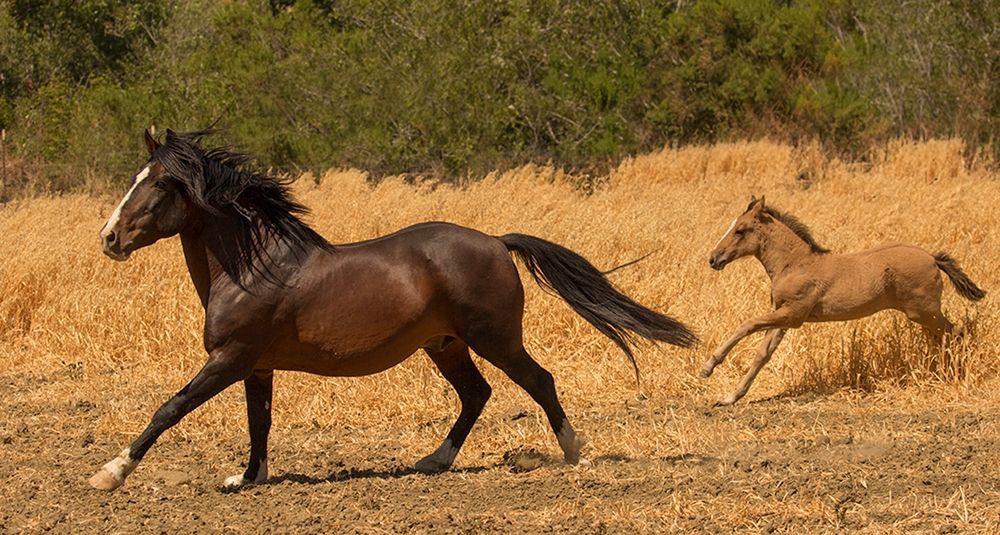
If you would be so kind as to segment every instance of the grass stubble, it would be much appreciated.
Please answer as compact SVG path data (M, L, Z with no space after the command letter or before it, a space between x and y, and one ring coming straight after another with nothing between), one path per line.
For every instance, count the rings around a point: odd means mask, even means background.
M961 141L894 142L863 166L828 158L815 146L794 147L765 140L665 150L624 161L595 193L583 196L570 185L577 178L546 167L527 166L459 186L408 185L401 177L370 186L358 170L336 170L296 184L297 197L313 210L308 222L334 243L368 239L423 220L447 220L494 234L525 232L565 245L606 269L650 253L643 262L612 274L613 283L637 300L690 324L704 340L695 350L648 346L637 352L645 398L639 400L626 358L566 306L526 279L525 340L531 355L554 374L562 402L575 425L587 438L594 467L586 470L561 466L554 439L538 407L499 371L476 358L495 393L456 462L456 474L475 507L443 503L409 513L434 517L424 529L471 524L487 529L572 529L571 519L595 530L667 531L692 526L726 530L835 530L852 526L876 533L939 529L986 530L996 526L1000 501L995 487L957 484L951 492L890 487L855 500L823 492L823 472L814 470L811 457L842 454L848 475L861 481L879 471L879 457L864 449L905 442L908 434L935 434L920 427L921 414L933 414L929 426L953 424L947 414L997 415L998 328L997 218L1000 181L988 162L967 162ZM140 251L128 263L115 263L101 255L96 233L118 199L68 195L11 202L0 209L0 375L5 376L9 435L22 425L58 428L59 412L27 414L45 407L94 407L79 424L96 439L92 458L109 458L139 433L155 409L193 376L203 362L200 309L176 237ZM753 193L808 223L820 242L838 253L862 249L890 240L949 252L989 295L975 306L962 300L946 282L944 311L971 333L942 354L927 354L920 330L893 312L850 323L813 324L790 333L743 403L731 409L709 410L711 403L732 388L754 355L760 334L741 344L708 382L695 378L701 362L743 321L769 309L769 281L756 260L742 260L718 274L707 266L707 253ZM406 467L435 448L457 415L457 397L422 354L384 373L363 378L323 378L296 373L276 375L271 476L297 470L324 479L332 448L341 458ZM222 465L185 464L154 450L126 487L146 489L157 467L190 469L192 478L213 481L241 469L247 441L242 389L237 386L216 397L162 437L160 442L181 442L180 454L221 460ZM38 453L14 441L4 447L0 468L7 481L0 499L22 500L17 487L48 476L22 471ZM494 485L530 487L562 479L575 490L525 504L489 504ZM362 533L398 529L400 510L383 508L347 525ZM539 469L521 473L509 469L502 457L530 449L547 458ZM764 458L781 466L748 479L745 464ZM973 425L977 440L997 442L996 422ZM81 485L89 468L63 478L81 483L62 492L82 496L93 492ZM386 480L397 486L433 486L421 475ZM90 517L68 505L64 521L85 522ZM26 530L45 524L26 512ZM272 497L291 482L262 491ZM331 480L317 495L344 483ZM710 476L715 486L690 475Z

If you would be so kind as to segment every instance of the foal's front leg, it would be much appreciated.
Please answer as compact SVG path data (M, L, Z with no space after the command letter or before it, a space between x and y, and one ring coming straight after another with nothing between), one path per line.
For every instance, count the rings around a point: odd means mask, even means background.
M716 406L727 406L733 404L744 396L748 392L749 388L764 365L768 362L783 338L786 330L778 328L779 329L771 329L767 334L759 349L757 357L739 384L736 390L718 402L717 401Z
M222 486L227 489L236 489L254 483L265 482L268 476L267 455L268 436L271 425L271 407L273 392L273 370L257 370L244 380L250 440L250 449L249 458L245 472L227 477Z
M248 375L252 369L253 360L244 349L232 343L212 351L208 361L190 382L155 412L151 421L141 435L117 457L106 464L89 479L89 484L96 489L110 491L118 489L163 432L179 422L183 417L232 384Z
M784 307L762 316L748 321L741 325L730 339L721 345L705 363L700 373L701 378L708 378L713 372L716 366L722 363L728 354L738 342L750 334L763 330L777 328L785 329L799 327L809 315L812 309L812 303L807 306L801 305L793 307Z

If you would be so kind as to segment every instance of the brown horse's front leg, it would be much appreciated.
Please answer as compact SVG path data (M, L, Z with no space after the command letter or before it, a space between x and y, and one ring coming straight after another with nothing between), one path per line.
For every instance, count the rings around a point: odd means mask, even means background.
M765 315L748 321L739 327L732 337L719 347L705 363L700 373L701 378L708 378L713 372L715 367L722 363L728 354L740 340L751 334L763 330L777 328L785 329L798 327L804 322L812 308L811 306L784 307Z
M244 380L250 440L250 452L246 470L241 474L237 474L226 478L223 484L223 488L233 490L250 484L264 482L268 477L267 454L267 447L269 431L271 426L271 406L273 394L273 370L257 370Z
M110 491L120 487L162 433L177 423L186 415L215 395L237 381L244 378L252 371L253 359L249 358L246 349L235 344L229 344L212 352L207 363L189 383L156 411L150 423L140 436L114 459L106 464L89 479L90 485L96 489Z

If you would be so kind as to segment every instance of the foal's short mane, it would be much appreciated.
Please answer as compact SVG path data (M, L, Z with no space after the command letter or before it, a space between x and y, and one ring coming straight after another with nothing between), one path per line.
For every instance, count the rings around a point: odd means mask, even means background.
M200 143L203 137L216 132L210 129L176 134L168 129L165 141L153 154L153 158L162 164L171 178L180 182L194 204L212 214L246 220L250 238L240 245L240 256L245 268L252 266L255 260L265 256L264 248L270 239L279 240L299 249L313 246L332 250L332 245L298 217L308 213L308 209L293 199L288 186L295 180L275 177L258 172L250 168L252 157L223 148L203 148Z
M811 252L819 254L825 254L830 252L830 250L818 244L815 240L807 226L792 215L782 212L770 206L765 206L763 211L786 226L810 247Z

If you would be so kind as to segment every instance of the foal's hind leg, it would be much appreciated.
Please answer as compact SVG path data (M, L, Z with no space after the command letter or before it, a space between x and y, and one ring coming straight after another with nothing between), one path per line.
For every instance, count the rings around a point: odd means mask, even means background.
M427 351L428 355L448 382L454 387L461 401L461 410L458 418L442 444L432 453L416 463L415 470L426 473L435 473L448 470L491 395L491 388L474 364L470 356L468 346L463 342L456 340L441 351Z
M475 351L500 369L517 384L523 388L543 409L556 436L567 463L576 464L580 462L580 453L584 443L578 438L567 417L558 399L552 375L535 361L520 343L517 348L509 351L499 351L491 346L483 347L471 346Z
M268 478L267 455L268 436L271 425L271 407L273 391L273 371L269 370L256 371L244 380L250 440L250 449L249 458L245 472L231 476L225 479L223 487L227 489L235 489L250 484L263 482Z
M908 318L912 321L922 326L928 341L932 348L940 347L946 334L953 334L954 330L954 326L944 315L940 309L940 304L933 305L917 309L908 309L904 311Z

